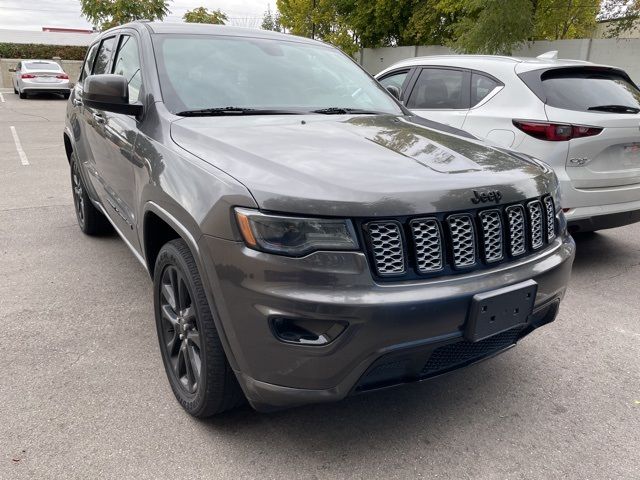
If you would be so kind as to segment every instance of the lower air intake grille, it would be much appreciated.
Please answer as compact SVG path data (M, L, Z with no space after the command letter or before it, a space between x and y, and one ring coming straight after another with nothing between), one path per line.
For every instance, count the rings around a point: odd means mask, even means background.
M378 274L382 276L403 274L405 270L404 254L400 229L400 224L396 222L377 222L368 224L369 236L375 262L375 266Z
M512 329L477 342L470 342L465 340L438 348L434 351L421 371L421 376L425 377L446 371L461 365L475 361L504 349L512 345L516 342L521 329Z

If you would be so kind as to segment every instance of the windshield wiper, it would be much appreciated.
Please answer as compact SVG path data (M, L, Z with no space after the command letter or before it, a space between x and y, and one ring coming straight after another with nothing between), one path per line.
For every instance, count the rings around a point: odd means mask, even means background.
M620 113L631 113L635 114L640 112L640 108L624 105L617 105L613 104L611 105L605 105L589 107L588 110L591 111L602 111Z
M315 113L328 115L349 114L377 114L375 115L383 114L383 112L362 109L341 107L330 107L314 110L310 113Z
M294 115L301 114L301 112L287 110L267 109L258 109L239 107L234 107L230 106L228 107L210 108L190 110L183 111L176 113L176 115L188 117L207 116L241 115Z

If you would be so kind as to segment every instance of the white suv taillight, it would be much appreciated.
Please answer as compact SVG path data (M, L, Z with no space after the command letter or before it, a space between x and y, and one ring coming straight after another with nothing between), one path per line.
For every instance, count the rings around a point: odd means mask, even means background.
M513 120L513 125L522 131L531 136L538 139L550 141L567 141L576 138L587 137L597 135L602 132L603 128L590 126L566 124L534 121L522 120Z
M61 74L56 75L56 78L59 79L67 79L69 78L67 74L65 73Z

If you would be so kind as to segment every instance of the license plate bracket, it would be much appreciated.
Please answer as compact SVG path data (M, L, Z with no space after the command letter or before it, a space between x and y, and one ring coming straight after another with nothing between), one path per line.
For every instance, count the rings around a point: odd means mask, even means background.
M528 318L533 311L538 286L535 281L529 280L511 286L479 294L473 296L464 333L465 338L472 342L476 342L516 327L526 325Z

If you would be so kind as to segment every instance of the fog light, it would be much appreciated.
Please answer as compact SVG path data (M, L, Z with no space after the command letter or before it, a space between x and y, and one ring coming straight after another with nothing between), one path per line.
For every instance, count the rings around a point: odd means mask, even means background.
M346 322L305 319L295 319L279 317L270 319L271 329L278 340L288 343L303 345L320 346L329 344L341 334L342 334L348 325Z

